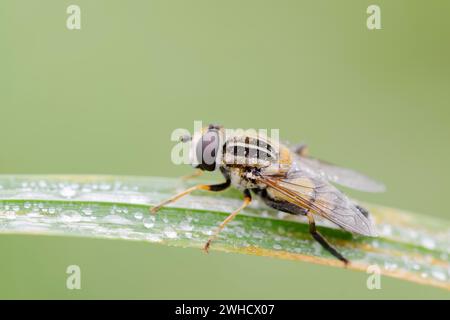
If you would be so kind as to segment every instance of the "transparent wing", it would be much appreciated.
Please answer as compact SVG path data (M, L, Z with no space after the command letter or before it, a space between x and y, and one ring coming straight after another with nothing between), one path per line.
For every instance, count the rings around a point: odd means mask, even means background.
M324 178L329 181L343 186L362 191L369 192L385 192L385 185L351 169L344 168L310 157L296 156L294 170L298 169L306 171L312 175L318 176Z
M286 178L271 176L260 176L259 180L280 194L282 198L303 208L308 209L313 213L321 216L348 231L359 234L371 236L376 236L375 230L370 220L365 216L361 212L354 203L335 187L323 179L312 176L307 172L298 170L291 173Z

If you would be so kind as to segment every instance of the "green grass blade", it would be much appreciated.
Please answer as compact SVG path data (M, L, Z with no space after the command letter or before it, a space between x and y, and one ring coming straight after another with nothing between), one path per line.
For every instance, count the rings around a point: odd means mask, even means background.
M186 187L181 181L176 179L112 176L2 176L0 178L0 233L59 235L92 237L147 241L176 246L201 248L217 225L235 208L241 204L241 195L235 190L218 193L197 192L162 210L154 217L147 212L150 206ZM368 266L377 265L385 275L450 290L450 222L423 215L418 215L390 208L365 204L371 211L380 236L376 238L356 236L335 228L325 221L319 221L320 232L346 257L351 260L350 269L366 271ZM305 261L339 267L344 266L310 238L306 222L302 218L278 212L255 203L228 225L213 244L211 250L217 250Z

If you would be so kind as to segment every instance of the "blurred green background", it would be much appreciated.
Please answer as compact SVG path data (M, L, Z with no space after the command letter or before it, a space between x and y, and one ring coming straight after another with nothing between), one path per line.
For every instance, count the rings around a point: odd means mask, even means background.
M368 31L366 9L374 1L358 0L333 1L267 0L150 0L42 1L1 0L0 9L0 173L82 173L171 176L176 177L191 172L189 167L172 165L170 133L176 128L193 129L193 121L216 122L232 128L279 128L283 140L308 142L313 155L366 173L386 183L389 192L375 195L349 192L359 199L450 219L447 206L450 156L449 144L450 130L450 1L375 1L381 8L382 30ZM144 243L125 243L118 241L0 235L0 298L395 298L449 298L448 292L386 278L382 280L382 290L369 291L366 287L366 274L295 262L214 252L207 257L197 250L172 248ZM82 269L82 291L65 290L65 267L77 263ZM72 3L81 7L81 30L68 30L66 9Z

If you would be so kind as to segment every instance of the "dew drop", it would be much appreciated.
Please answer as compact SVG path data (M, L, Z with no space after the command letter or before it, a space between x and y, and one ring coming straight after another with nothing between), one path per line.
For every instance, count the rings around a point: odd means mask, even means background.
M422 238L421 243L425 248L430 249L434 249L435 247L435 243L433 239L426 237L424 238Z
M92 215L93 211L91 208L86 208L82 209L83 214L84 214L88 216Z
M39 187L42 188L46 188L47 187L47 183L43 180L40 180L38 183Z
M277 230L279 234L285 234L286 231L285 230L282 226L279 226Z
M419 236L418 235L417 231L413 230L409 230L408 233L411 238L411 239L415 239Z
M6 219L11 220L12 220L16 219L16 215L14 211L6 211L5 214Z
M383 225L383 227L381 229L381 233L385 236L391 236L392 234L392 226L388 225Z
M73 210L67 210L63 212L61 218L62 221L67 223L78 222L81 220L81 216L77 211Z
M260 231L256 231L252 233L252 235L254 238L261 239L264 237L264 233Z
M431 274L432 274L433 277L441 281L446 281L447 277L445 273L441 271L437 270L433 270Z
M110 214L110 215L104 217L103 220L108 223L117 224L129 224L130 222L129 220L119 215Z
M380 246L379 242L375 240L372 241L372 246L375 248L379 248Z
M397 269L397 264L389 262L385 262L384 264L384 268L387 270L393 270Z
M110 185L106 183L101 183L103 184L100 184L99 188L101 189L99 190L105 191L110 190L111 186Z
M262 213L261 211L261 215L260 213L261 216L266 218L271 216L269 214L265 209Z
M152 242L161 242L162 240L159 236L155 235L151 235L151 234L149 235L145 238L148 238L146 239Z
M302 249L296 247L295 249L294 247L294 252L297 253L302 253Z
M287 215L285 212L279 211L277 214L277 218L280 219L284 219Z
M76 190L68 186L64 186L60 191L60 195L65 198L71 198L75 196L76 194Z
M173 230L165 230L164 233L166 237L173 239L177 238L177 232L176 232Z
M181 224L180 222L179 228L184 231L191 231L195 228L190 224L188 223L190 222L184 221Z
M90 185L84 185L81 190L81 191L85 193L89 193L92 192L92 189Z
M420 264L416 263L414 263L412 267L413 267L414 270L420 270L421 267Z
M143 213L141 212L136 212L134 215L135 219L140 220L143 218Z
M152 228L154 225L155 218L152 215L151 217L145 218L143 221L144 227L147 228Z
M214 231L209 229L208 230L204 230L201 232L205 235L206 235L210 236L214 234ZM237 233L236 235L239 237L239 236Z

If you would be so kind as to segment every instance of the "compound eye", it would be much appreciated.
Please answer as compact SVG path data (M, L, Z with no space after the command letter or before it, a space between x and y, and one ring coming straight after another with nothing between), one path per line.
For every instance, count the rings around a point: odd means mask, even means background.
M221 125L215 124L210 124L208 127L209 130L219 130L223 127Z
M218 151L219 145L219 134L215 131L208 131L203 135L201 139L197 145L196 150L197 161L200 163L198 167L200 169L208 171L214 171L216 166L216 159Z

